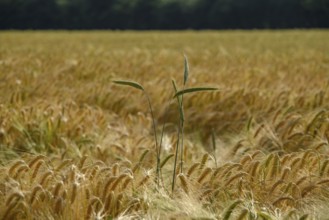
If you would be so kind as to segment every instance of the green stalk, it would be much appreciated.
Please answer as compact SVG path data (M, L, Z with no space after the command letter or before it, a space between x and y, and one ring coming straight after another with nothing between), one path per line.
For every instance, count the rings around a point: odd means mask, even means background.
M151 103L149 95L144 91L145 96L146 96L150 111L152 119L153 129L155 142L156 154L157 158L156 171L156 182L158 188L159 186L160 168L160 150L158 146L158 143L156 130L155 119L152 106Z
M172 195L174 192L175 185L176 179L176 171L178 156L179 143L180 137L180 125L179 127L177 137L177 141L175 155L174 165L173 174L172 189Z
M161 169L161 160L160 160L161 158L162 144L164 133L165 127L167 120L168 114L168 110L171 103L171 100L169 101L170 103L167 107L165 111L164 122L162 128L160 139L159 149L158 158L159 160L157 162L159 166L157 166L157 171L159 174L159 178L161 178L163 184Z
M154 135L155 143L156 155L157 159L156 172L156 179L157 187L159 187L160 166L160 150L158 146L157 135L156 130L155 119L152 106L151 103L150 98L148 94L145 90L143 86L136 82L127 80L114 80L113 82L116 84L133 87L137 89L142 91L145 96L147 100L151 115L152 119Z
M173 172L172 191L173 194L176 180L176 169L178 160L179 148L180 148L181 134L183 130L182 127L184 119L184 115L182 105L182 97L181 99L178 95L177 98L177 100L180 113L180 115L178 125L177 143L176 147L175 156L174 167ZM174 80L172 80L172 82L174 89L176 95L177 92L177 88L176 84ZM182 155L181 157L181 160L180 169L182 173ZM182 154L182 150L181 148L181 152Z
M185 121L184 114L181 115L180 118L180 123L181 123L180 127L181 131L180 129L181 135L181 143L180 152L181 156L180 165L180 173L183 173L183 161L184 157L183 159L184 149L184 123ZM183 105L183 94L182 97L180 105L181 111L183 113L184 112ZM185 86L186 85L184 85L183 90Z
M216 144L215 132L213 128L212 129L211 137L212 139L213 155L215 161L215 165L217 169L217 163L216 152L216 147L217 149Z
M184 120L185 122L184 113L183 102L184 94L182 94L180 105L180 112L181 112L180 116L180 120L181 126L180 125L181 131L181 152L180 170L181 173L183 173L183 168L184 150ZM183 80L184 78L183 85L183 91L185 88L186 84L188 80L189 72L189 68L187 56L184 53L184 71ZM177 90L176 91L177 93Z

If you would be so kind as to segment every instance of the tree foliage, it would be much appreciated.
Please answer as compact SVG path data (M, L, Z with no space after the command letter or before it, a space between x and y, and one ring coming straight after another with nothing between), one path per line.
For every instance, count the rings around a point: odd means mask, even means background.
M144 30L151 29L226 29L269 28L303 28L314 27L325 28L329 27L329 0L0 0L0 29L140 29Z

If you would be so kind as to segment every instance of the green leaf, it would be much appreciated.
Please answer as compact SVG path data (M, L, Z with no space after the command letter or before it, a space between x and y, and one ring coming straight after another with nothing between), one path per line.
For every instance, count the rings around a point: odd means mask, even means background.
M182 95L186 93L189 93L203 91L211 91L218 90L218 88L210 87L197 87L193 88L190 88L181 90L177 92L176 93L173 98L177 97L178 96Z
M184 115L184 114L182 106L182 98L181 96L177 96L177 99L179 107L180 114L180 118L183 122L185 120ZM175 94L176 94L178 90L177 91L177 87L176 83L174 79L172 79L172 83L174 88Z
M144 88L138 83L133 81L119 80L115 80L112 82L118 84L123 85L130 86L140 90L144 91Z
M216 140L215 133L214 129L212 129L211 136L212 141L213 151L214 153L216 150Z
M145 150L141 156L139 160L139 163L143 163L142 162L147 154L149 153L149 150Z
M253 117L251 116L248 121L247 126L247 131L249 131L253 120Z
M175 81L176 80L172 79L172 83L176 94L178 90L177 91L177 86Z
M298 219L300 220L306 220L308 218L308 214L305 214Z
M172 82L175 94L178 92L177 85L174 79L172 79ZM181 97L177 97L177 99L180 107L181 103Z
M257 216L262 218L264 220L272 220L273 218L269 215L263 212L259 212L258 211Z
M188 79L189 71L189 69L188 60L186 55L184 55L184 84L185 86Z
M228 220L230 217L233 211L236 207L237 206L241 203L243 202L239 200L236 201L229 206L225 213L223 220Z
M162 169L163 167L167 162L170 158L174 156L174 154L169 154L163 161L160 166Z

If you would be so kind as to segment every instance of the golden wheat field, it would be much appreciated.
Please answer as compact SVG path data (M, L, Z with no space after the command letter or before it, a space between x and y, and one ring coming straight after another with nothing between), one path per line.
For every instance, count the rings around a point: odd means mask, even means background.
M267 220L272 219L329 219L329 32L325 30L287 30L283 31L256 31L114 32L99 31L89 32L50 31L42 32L0 32L0 219L179 219ZM216 91L195 91L174 97L173 79L180 92L196 87L216 87ZM130 85L115 84L113 80L131 80ZM153 119L148 105L152 106ZM137 85L143 86L143 92Z

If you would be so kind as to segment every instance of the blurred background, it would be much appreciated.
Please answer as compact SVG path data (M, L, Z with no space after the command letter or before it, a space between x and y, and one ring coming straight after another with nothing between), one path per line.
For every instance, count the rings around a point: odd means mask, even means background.
M146 30L155 29L159 30L198 29L273 29L279 28L281 29L290 28L329 28L329 0L0 0L0 29L125 29Z

